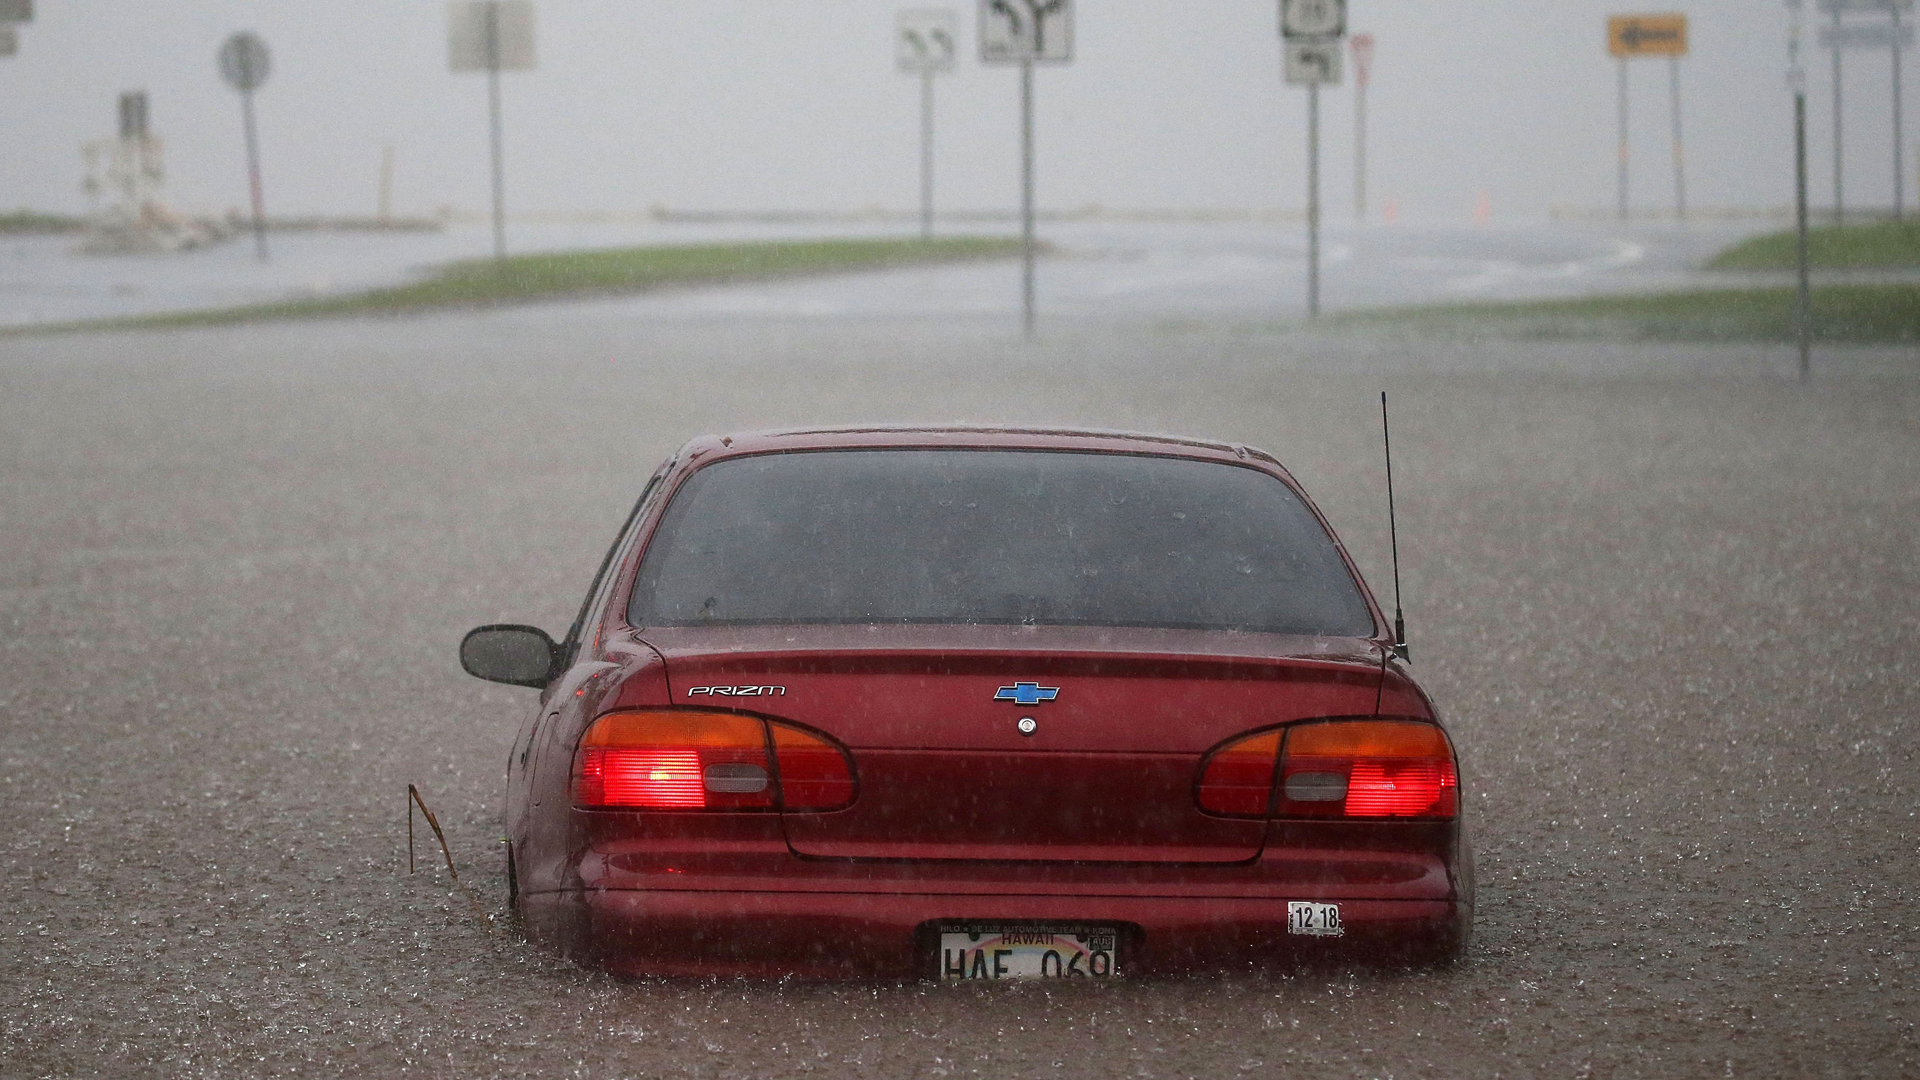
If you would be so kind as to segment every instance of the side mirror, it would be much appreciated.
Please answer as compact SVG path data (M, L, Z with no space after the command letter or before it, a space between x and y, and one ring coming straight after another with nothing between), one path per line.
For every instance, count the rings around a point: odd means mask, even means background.
M460 664L467 673L486 680L514 685L543 688L551 682L560 658L560 648L541 628L512 624L493 624L476 628L465 635L459 647Z

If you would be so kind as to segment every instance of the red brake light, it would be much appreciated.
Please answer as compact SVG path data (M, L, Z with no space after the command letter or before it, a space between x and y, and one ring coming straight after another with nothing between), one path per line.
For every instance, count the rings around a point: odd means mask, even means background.
M1239 738L1215 749L1207 758L1202 769L1196 797L1201 809L1210 813L1232 816L1265 817L1268 813L1282 731L1274 730Z
M851 763L843 749L820 736L781 724L739 714L680 710L639 710L611 713L596 720L582 737L576 758L575 781L576 805L590 809L707 810L751 811L784 808L807 810L837 809L852 803L854 790ZM769 759L769 728L776 757Z
M1458 812L1457 780L1452 751L1444 732L1434 724L1410 721L1358 720L1302 724L1289 730L1281 763L1279 813L1284 816L1453 818Z

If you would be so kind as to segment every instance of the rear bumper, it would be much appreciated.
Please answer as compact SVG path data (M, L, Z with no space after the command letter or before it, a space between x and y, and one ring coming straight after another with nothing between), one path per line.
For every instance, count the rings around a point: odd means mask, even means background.
M1255 968L1328 959L1387 962L1444 958L1464 944L1471 920L1471 906L1450 900L1338 899L1345 934L1337 938L1287 934L1287 901L1324 899L1310 893L1274 898L913 893L588 889L521 896L521 910L530 934L622 975L840 978L845 977L917 978L934 976L933 926L954 920L1114 924L1122 929L1121 972L1130 975Z

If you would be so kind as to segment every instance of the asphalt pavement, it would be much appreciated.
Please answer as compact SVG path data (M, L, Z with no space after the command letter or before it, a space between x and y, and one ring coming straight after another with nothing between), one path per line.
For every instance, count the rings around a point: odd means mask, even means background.
M1049 318L1037 345L1020 342L1000 315L643 318L627 300L412 318L0 339L0 1075L10 1076L1243 1077L1913 1076L1920 1073L1920 760L1920 424L1920 355L1912 350L1823 350L1810 386L1791 381L1792 355L1774 348L1407 340L1105 314ZM692 433L796 424L940 420L1078 424L1238 439L1273 450L1317 496L1381 593L1389 588L1376 391L1394 393L1401 555L1414 660L1457 734L1480 869L1479 925L1466 958L1442 969L1303 968L1090 986L617 982L540 953L505 923L500 819L504 757L533 695L461 674L453 648L468 626L510 619L564 627L626 505L656 463ZM407 874L406 784L416 783L450 834L457 886L421 827L418 874Z

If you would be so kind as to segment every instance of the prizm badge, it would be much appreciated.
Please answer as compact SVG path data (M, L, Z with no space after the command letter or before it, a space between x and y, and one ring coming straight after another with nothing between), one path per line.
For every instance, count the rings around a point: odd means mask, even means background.
M703 686L691 688L687 693L687 697L700 696L786 696L785 686L769 685L767 686Z
M1023 705L1033 705L1042 702L1055 700L1059 693L1059 687L1044 687L1032 682L1021 682L1014 685L999 687L992 700L1013 702Z

